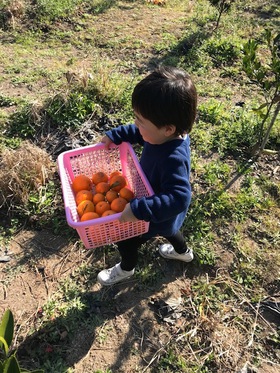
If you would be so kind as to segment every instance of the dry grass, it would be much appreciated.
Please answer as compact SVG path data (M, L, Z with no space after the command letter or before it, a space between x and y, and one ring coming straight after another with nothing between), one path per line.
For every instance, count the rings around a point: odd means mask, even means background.
M138 372L237 373L245 372L274 373L279 367L279 340L276 322L265 315L262 301L279 295L279 238L276 234L279 222L279 206L249 209L245 223L222 216L212 221L213 232L211 236L204 229L208 214L193 215L193 222L202 232L202 243L195 239L196 260L183 270L179 263L170 263L157 256L154 242L144 248L140 270L130 282L108 289L101 289L95 280L98 271L115 263L118 258L113 248L100 248L87 255L76 234L71 242L73 232L65 230L65 217L58 220L52 209L56 198L54 192L50 197L51 203L44 205L37 217L40 228L46 216L53 223L50 230L22 231L12 237L9 249L16 254L11 262L5 265L0 281L4 284L0 309L11 308L16 316L17 327L16 346L28 346L27 351L23 350L22 360L30 368L48 367L46 373ZM91 87L102 101L125 104L126 87L132 86L137 71L143 71L156 59L164 57L166 51L159 48L165 38L172 45L173 37L182 38L187 22L183 17L189 9L173 10L170 0L163 6L153 6L152 2L123 1L121 7L114 7L92 19L88 16L87 21L74 32L71 24L57 23L57 47L53 55L54 44L27 39L27 43L3 44L3 88L2 92L8 97L28 97L28 101L42 102L46 95L54 105L58 94L63 108L69 93L77 86L82 92ZM15 150L0 149L0 207L18 206L33 217L38 205L25 207L48 183L54 175L55 165L47 153L28 141ZM33 105L30 114L31 122L38 124L41 133L38 142L54 157L65 144L75 146L97 141L100 132L95 126L103 113L103 107L97 103L93 115L84 123L72 129L58 128L45 119L43 108ZM209 92L200 100L208 100L214 92L208 90L206 84L211 84L218 93L218 100L229 99L224 93L224 85L228 84L235 91L234 100L241 101L238 82L218 78L215 70L204 79L203 74L197 78L201 91ZM167 300L171 296L180 300L178 316L175 309L173 323L158 318L158 311L150 307L150 299ZM210 157L199 156L194 171L194 190L196 197L209 191L202 176L206 169L204 165L214 159ZM264 173L276 184L276 158L268 157L255 165L258 182ZM19 21L25 16L15 7L7 21L15 31L22 26ZM245 176L233 184L229 192L233 199L245 181ZM64 49L66 32L71 35L72 49ZM34 78L34 66L40 66L41 71L36 82ZM218 261L213 265L208 250L215 252ZM273 183L268 191L277 197L279 193ZM44 347L54 346L53 352L47 356ZM11 86L6 83L17 77L19 83ZM258 0L256 5L251 9L260 9L264 5ZM26 4L31 2L9 1L10 4ZM29 89L22 81L32 82ZM176 50L171 50L170 57L174 57ZM2 232L11 228L7 223ZM223 157L222 162L234 162ZM59 234L54 237L54 226ZM38 305L44 314L38 314ZM60 105L54 113L59 114ZM49 85L53 79L56 85ZM61 333L54 336L53 331ZM265 363L267 370L262 369Z
M273 335L277 335L277 331L273 324L263 317L260 307L260 301L254 303L249 299L252 295L250 291L246 291L241 285L232 280L228 274L217 272L216 277L211 279L207 276L200 279L199 288L185 289L182 295L183 299L180 310L185 316L179 319L173 328L169 327L170 334L166 342L156 351L143 372L147 372L155 361L160 361L171 349L188 367L197 365L209 367L209 372L222 373L239 372L242 367L252 367L250 361L252 353L260 348L261 342ZM218 299L228 292L230 295L227 300ZM217 290L216 299L213 295L213 290ZM265 360L273 366L274 362ZM259 358L263 360L261 351Z
M6 204L9 206L12 204L25 205L28 201L30 194L39 190L41 186L45 186L47 181L53 176L55 170L54 163L46 152L28 141L26 141L21 144L19 148L15 150L5 148L0 151L1 160L0 163L0 188L1 192L0 197L0 208Z

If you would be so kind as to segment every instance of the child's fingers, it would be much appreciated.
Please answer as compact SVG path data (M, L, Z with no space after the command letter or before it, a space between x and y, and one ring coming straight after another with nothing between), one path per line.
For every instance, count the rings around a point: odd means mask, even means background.
M122 213L119 219L120 222L134 222L138 220L134 215L132 211L129 202L125 207L125 208Z
M105 144L105 148L108 149L110 145L112 142L112 141L109 137L105 135L101 140L101 142Z

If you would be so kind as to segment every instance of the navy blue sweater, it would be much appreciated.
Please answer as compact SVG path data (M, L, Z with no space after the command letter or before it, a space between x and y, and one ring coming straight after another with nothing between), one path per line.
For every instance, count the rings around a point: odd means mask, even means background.
M190 149L189 145L190 141L188 136L184 139L175 139L159 145L153 145L144 141L138 129L134 124L117 127L105 133L114 143L118 145L122 142L128 142L132 144L139 144L143 146L140 162L142 168L154 191L154 196L137 198L133 199L130 203L132 211L136 218L150 222L149 231L144 235L151 238L159 235L168 237L176 233L182 225L189 207L191 199L190 172Z

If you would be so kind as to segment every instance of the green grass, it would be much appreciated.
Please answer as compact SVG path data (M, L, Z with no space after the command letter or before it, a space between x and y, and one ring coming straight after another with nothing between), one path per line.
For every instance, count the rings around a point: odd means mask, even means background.
M100 248L89 256L82 251L83 246L73 229L66 224L58 175L53 170L57 158L52 153L46 181L39 186L31 183L23 166L16 170L19 177L7 189L1 188L1 208L4 212L0 233L0 244L6 248L20 229L47 229L68 239L69 246L80 255L71 271L56 279L56 288L34 316L32 328L28 322L21 324L17 343L32 344L32 356L21 355L22 361L32 368L44 368L46 373L74 373L75 369L67 363L66 357L75 350L75 338L90 329L100 348L106 348L115 329L113 314L120 313L123 307L132 319L129 328L141 348L148 341L152 351L144 363L152 372L210 373L228 370L229 366L240 369L244 358L256 366L267 360L277 363L269 341L279 349L279 339L274 328L258 318L257 303L272 294L279 275L279 203L280 187L277 178L276 155L264 156L253 162L250 152L258 139L263 113L256 110L265 100L265 96L248 78L242 69L243 45L250 37L260 41L264 60L269 61L269 54L263 38L263 29L267 26L276 30L276 21L279 11L271 0L261 9L262 3L238 1L233 4L230 12L223 14L219 28L214 30L218 12L206 0L191 5L188 1L168 1L161 7L142 1L37 1L33 8L28 1L18 14L14 9L14 26L6 15L13 2L0 0L0 30L4 41L0 52L1 84L10 83L13 88L0 94L0 123L3 129L0 135L1 171L5 162L4 155L21 150L25 140L35 145L30 153L34 156L47 138L54 141L59 136L75 137L85 123L90 122L93 129L103 120L113 126L132 121L131 94L134 86L150 67L158 63L169 63L185 68L193 75L200 97L198 119L191 134L193 199L182 229L189 244L195 251L195 261L179 277L183 311L180 325L154 324L156 336L146 334L142 319L133 308L128 311L125 303L133 296L154 296L166 279L165 269L154 248L155 242L148 243L141 248L140 265L136 272L132 290L120 306L112 290L93 291L98 270L115 263L117 255L113 247ZM10 286L20 273L35 268L43 256L29 252L18 267L5 267L5 286ZM145 13L149 16L177 14L168 27L160 25L146 33ZM143 33L134 34L125 20L114 18L119 10L131 11L134 23L141 22ZM279 117L266 144L269 149L279 151ZM144 350L131 343L130 356L141 356ZM104 366L94 373L111 373L111 367ZM100 32L98 18L108 26L105 32ZM180 26L180 32L174 33L171 25L176 21ZM24 192L17 194L16 186L22 186ZM136 339L139 322L141 331L140 339ZM262 17L261 12L270 12L271 17ZM5 169L4 176L14 180ZM67 262L68 252L61 260ZM272 334L264 334L267 327ZM161 340L162 333L169 338ZM249 343L253 334L254 344ZM254 330L256 316L258 323Z

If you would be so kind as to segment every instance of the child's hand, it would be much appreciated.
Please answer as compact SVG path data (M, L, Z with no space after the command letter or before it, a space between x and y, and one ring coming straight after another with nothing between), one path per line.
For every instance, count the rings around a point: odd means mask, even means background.
M113 142L106 134L101 140L101 142L105 144L105 148L108 149L111 143L113 143Z
M125 207L125 208L122 213L119 220L121 222L135 222L139 220L134 216L134 215L132 211L129 202Z

